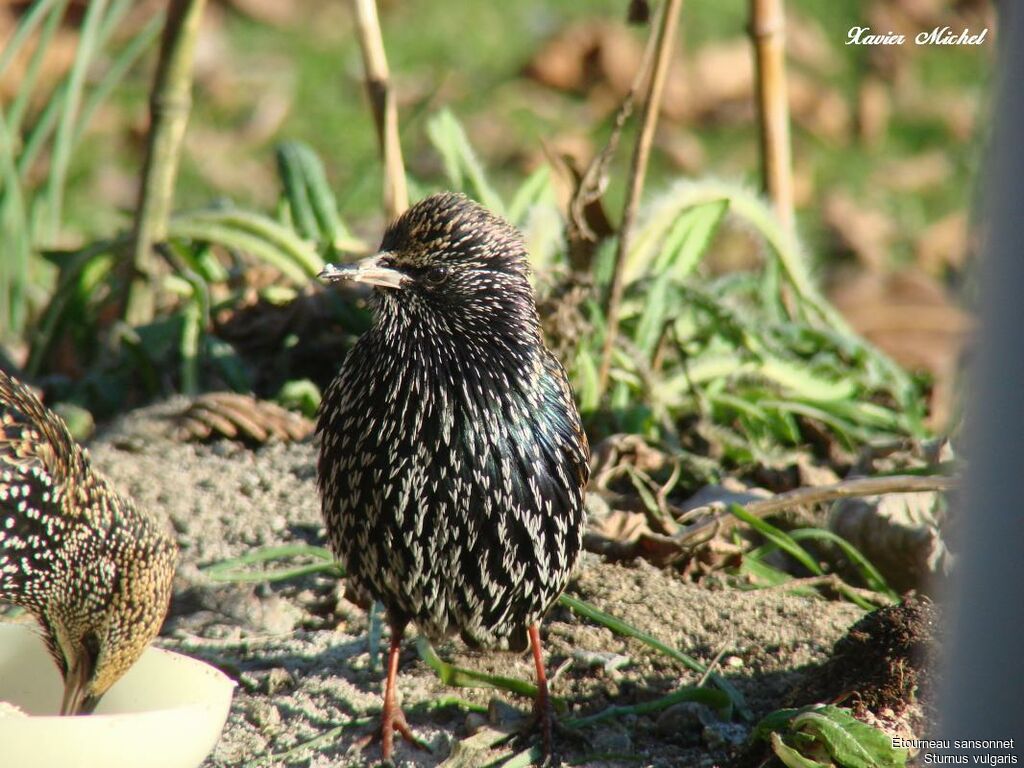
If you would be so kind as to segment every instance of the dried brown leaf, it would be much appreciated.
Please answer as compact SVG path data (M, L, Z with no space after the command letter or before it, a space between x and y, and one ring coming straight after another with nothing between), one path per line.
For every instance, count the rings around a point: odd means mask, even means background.
M942 150L933 150L910 157L890 160L872 174L874 184L900 192L918 192L939 186L947 182L953 171L948 155Z
M198 396L175 420L175 436L180 440L205 440L213 438L240 439L249 442L262 443L272 440L291 441L304 439L314 430L313 422L300 415L289 411L270 401L258 400L252 396L229 392L215 392Z
M834 505L828 516L828 527L860 550L878 569L893 588L901 592L911 589L930 594L951 570L954 560L944 541L941 528L943 510L938 493L913 493L841 500Z
M891 112L891 99L888 87L876 76L868 76L861 84L858 92L857 113L857 129L860 140L867 146L875 146L888 131Z
M830 292L830 298L856 331L876 345L907 369L929 372L935 381L930 400L931 422L936 427L944 425L950 411L959 355L973 326L973 319L948 297L944 288L936 279L915 268L909 268L896 273L864 272L838 282Z
M916 263L926 273L938 276L950 268L957 269L963 267L969 251L969 235L967 214L963 211L955 211L935 222L925 229L918 240L916 251Z
M845 193L837 192L826 197L823 208L823 219L826 226L836 239L841 250L852 252L865 267L874 272L885 270L888 266L891 248L896 232L895 225L888 215L880 211L867 209Z

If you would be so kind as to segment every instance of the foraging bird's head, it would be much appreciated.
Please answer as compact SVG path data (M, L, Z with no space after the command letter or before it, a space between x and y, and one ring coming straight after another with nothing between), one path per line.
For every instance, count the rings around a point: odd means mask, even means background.
M46 607L37 611L50 652L63 675L65 685L61 714L86 714L92 711L106 692L138 659L159 631L166 613L177 556L175 545L167 536L155 533L149 525L137 525L130 521L142 520L136 511L118 510L121 523L108 531L101 551L92 547L95 555L54 583ZM130 502L120 498L122 505L129 506Z
M91 468L88 454L75 443L61 419L43 405L29 389L0 370L0 599L25 607L39 620L45 641L65 683L61 714L90 713L101 697L141 655L160 628L167 610L177 557L175 541Z
M375 312L378 323L396 331L412 327L438 334L462 338L478 333L485 325L489 336L528 337L532 343L539 338L535 305L528 277L529 272L525 243L519 230L461 194L443 192L426 198L409 209L386 230L379 253L352 265L327 265L319 277L328 283L349 280L375 287Z

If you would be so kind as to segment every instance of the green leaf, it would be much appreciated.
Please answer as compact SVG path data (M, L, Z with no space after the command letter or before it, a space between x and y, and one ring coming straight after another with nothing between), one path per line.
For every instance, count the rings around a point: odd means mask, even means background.
M323 268L324 262L310 242L299 238L294 232L270 218L260 214L233 209L209 209L175 215L169 222L169 236L213 243L247 252L276 267L288 278L301 285L305 284Z
M788 768L834 768L834 764L830 762L826 763L822 763L805 757L795 749L786 744L778 733L772 733L770 737L772 748L776 755L783 763Z
M847 710L832 706L823 706L810 710L806 710L796 715L790 724L792 730L809 734L822 743L835 760L845 768L892 768L905 765L908 755L907 750L894 748L890 737L882 731L858 720Z
M288 141L278 145L275 152L278 170L282 183L285 198L288 204L293 224L297 233L304 239L313 240L320 238L320 229L310 198L305 176L305 167L299 156L304 146L298 142Z
M585 413L594 412L600 403L600 392L598 371L595 358L589 349L584 345L580 345L576 358L576 375L575 388L578 399L580 410Z
M310 419L315 416L321 400L321 392L314 382L308 379L287 381L278 393L275 399L284 407L298 410Z

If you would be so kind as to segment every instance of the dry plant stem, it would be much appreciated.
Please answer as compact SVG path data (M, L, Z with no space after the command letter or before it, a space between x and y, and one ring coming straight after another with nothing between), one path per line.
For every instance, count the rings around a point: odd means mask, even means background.
M655 51L656 36L651 35L645 48L640 64L628 91L615 115L610 135L603 149L592 159L578 183L577 190L569 204L569 220L567 226L567 238L569 245L569 258L572 271L586 273L591 270L594 252L600 236L593 231L587 220L587 208L595 203L599 203L607 188L610 164L615 155L624 126L633 113L637 94L650 68Z
M153 260L153 245L166 239L180 154L190 109L194 51L206 0L171 0L163 33L158 63L150 98L150 122L146 155L133 228L134 246L124 311L124 318L132 325L143 324L152 320L154 308L150 283Z
M829 485L801 488L769 498L751 502L743 506L747 512L758 517L763 517L795 507L834 501L842 498L872 496L884 494L949 491L960 484L957 478L940 476L893 475L880 477L858 478ZM737 524L738 520L728 510L717 513L709 520L689 528L675 539L681 544L699 544L715 534L720 534ZM687 514L692 515L695 509Z
M358 39L364 63L365 83L375 124L384 167L383 192L383 203L388 221L392 221L407 209L409 204L404 166L399 136L397 110L393 93L391 89L389 72L375 0L352 0Z
M607 386L613 348L618 332L619 313L623 290L624 261L629 247L631 231L643 189L650 151L654 136L660 104L671 56L682 0L665 0L652 34L656 36L656 52L643 110L640 128L631 162L627 193L618 238L611 285L606 310L606 329L599 376L599 390L603 393Z
M826 575L792 579L783 583L765 587L761 587L759 591L770 592L788 592L802 588L828 588L840 595L844 593L855 595L866 601L876 605L888 605L892 602L883 594L869 589L859 588L846 584L836 573Z
M783 0L750 0L751 22L750 30L755 52L757 102L759 118L763 181L764 187L785 230L791 234L794 228L793 191L789 118L785 63L785 21Z

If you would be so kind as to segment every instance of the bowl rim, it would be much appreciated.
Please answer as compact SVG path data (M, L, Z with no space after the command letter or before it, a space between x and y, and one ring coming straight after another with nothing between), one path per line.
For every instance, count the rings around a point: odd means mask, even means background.
M174 705L120 712L98 713L70 717L58 714L37 715L22 711L0 719L0 725L7 723L15 724L29 721L42 723L47 721L76 722L82 720L98 722L144 718L171 712L183 713L192 710L215 710L219 713L221 706L218 698L210 696ZM238 683L217 667L204 660L182 653L150 644L144 651L143 655L155 653L171 663L188 667L196 674L200 674L207 678L207 683L216 687L218 694L227 694L227 704L224 708L225 713L229 712ZM19 636L26 639L30 635L44 645L44 640L35 623L0 620L0 635ZM0 700L18 707L18 703L5 699Z

